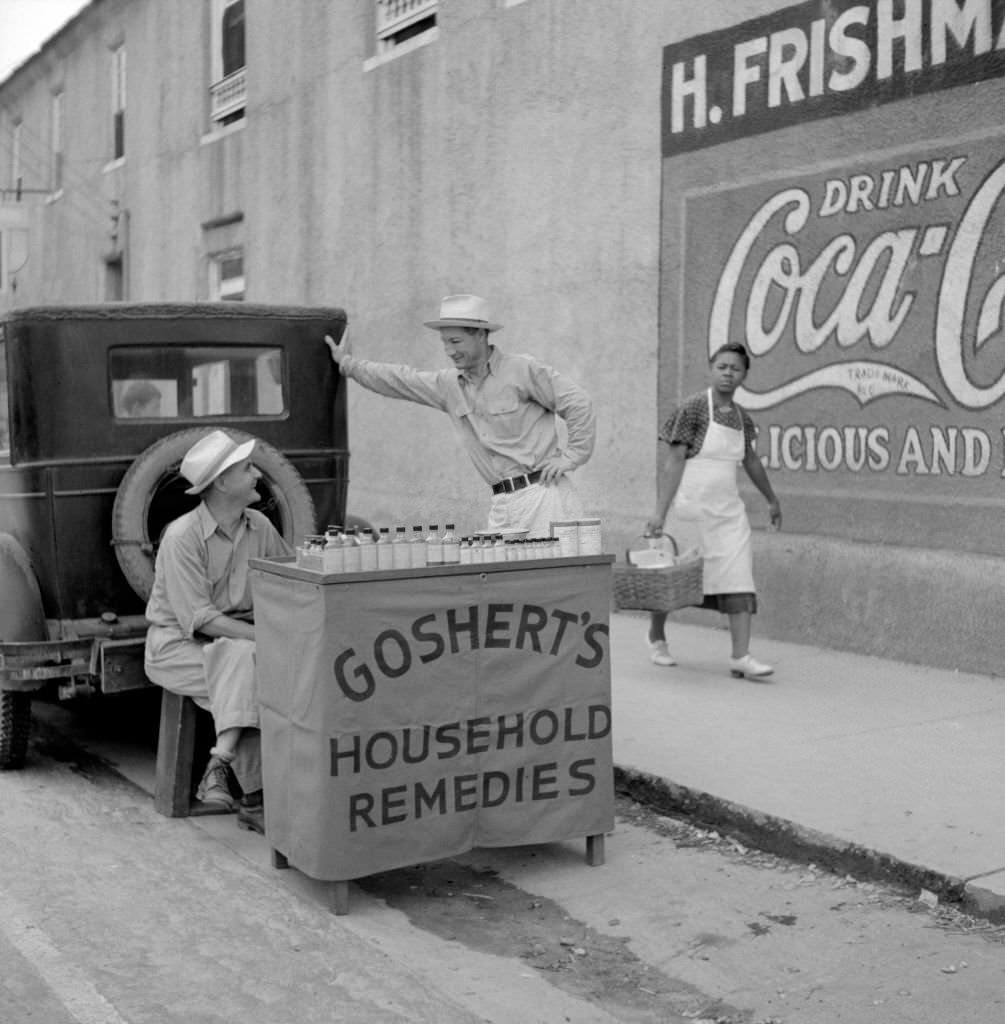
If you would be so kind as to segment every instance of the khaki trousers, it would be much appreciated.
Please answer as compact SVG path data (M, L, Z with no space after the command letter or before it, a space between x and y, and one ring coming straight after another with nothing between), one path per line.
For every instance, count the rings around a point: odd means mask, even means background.
M201 707L212 712L217 735L229 728L242 728L232 768L243 791L247 794L261 789L261 753L254 640L220 638L207 642L156 635L148 638L145 670L151 681L174 693L190 697ZM150 631L163 634L156 626Z

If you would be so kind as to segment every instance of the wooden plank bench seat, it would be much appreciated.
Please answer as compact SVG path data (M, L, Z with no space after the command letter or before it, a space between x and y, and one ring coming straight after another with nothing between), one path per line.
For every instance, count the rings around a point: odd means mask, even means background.
M211 716L190 698L162 690L154 790L154 806L156 811L168 817L180 817L227 813L218 807L204 805L194 799L195 771L204 771L205 757L197 757L197 749L204 747L207 751L213 737Z
M154 794L155 810L168 817L183 817L191 814L194 757L199 707L189 698L163 689L162 693L157 752Z

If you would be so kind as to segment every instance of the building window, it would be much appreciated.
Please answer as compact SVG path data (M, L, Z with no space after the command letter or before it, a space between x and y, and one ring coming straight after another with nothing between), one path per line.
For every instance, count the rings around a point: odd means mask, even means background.
M125 156L125 141L124 126L126 103L126 58L125 47L121 45L112 50L112 103L113 159L119 159Z
M125 289L124 262L121 254L116 254L105 259L104 294L105 301L121 301L125 299Z
M5 461L9 459L10 447L10 440L8 427L9 411L9 405L4 335L2 326L0 326L0 455Z
M21 146L22 124L18 119L12 123L10 169L10 188L14 193L16 199L20 200L22 185Z
M389 52L420 35L436 28L437 10L440 0L376 0L376 30L378 55Z
M220 125L226 125L243 118L245 114L246 93L245 38L245 0L211 0L212 83L210 88L211 106L211 120Z
M245 67L245 23L244 0L232 0L225 8L222 15L221 32L222 37L221 48L223 77L227 77Z
M52 192L58 192L63 187L63 121L64 93L60 91L52 95L51 112L51 178L50 187Z
M210 261L210 298L214 301L242 301L245 297L245 282L243 260L243 252L239 250L214 255Z

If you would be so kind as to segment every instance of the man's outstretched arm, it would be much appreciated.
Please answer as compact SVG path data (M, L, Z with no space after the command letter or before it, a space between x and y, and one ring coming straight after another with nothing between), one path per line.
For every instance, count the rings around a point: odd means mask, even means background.
M445 411L446 403L445 387L441 383L442 374L432 371L421 371L409 366L365 360L354 357L347 330L337 344L329 334L324 336L333 360L343 375L357 382L367 389L383 396L407 400Z

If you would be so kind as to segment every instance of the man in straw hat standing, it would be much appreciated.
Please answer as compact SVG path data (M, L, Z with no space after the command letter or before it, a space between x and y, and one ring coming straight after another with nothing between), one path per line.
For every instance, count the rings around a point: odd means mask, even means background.
M291 555L290 548L264 515L248 507L260 498L256 485L262 475L251 460L255 441L238 442L223 430L215 430L198 440L183 457L179 471L191 484L186 493L201 496L199 506L170 523L162 537L156 561L154 582L146 610L148 625L144 667L151 681L173 692L191 697L212 712L217 739L196 796L200 801L222 812L237 810L239 826L264 833L259 726L252 599L248 570L249 558ZM232 793L235 780L242 794L239 806Z
M548 534L551 522L582 517L582 505L568 475L591 456L595 441L595 417L591 398L578 384L531 356L505 353L490 342L490 335L502 327L491 320L486 301L479 296L462 294L443 297L438 318L424 325L438 331L451 368L438 371L421 371L407 366L367 361L353 356L345 333L338 345L329 335L324 338L341 373L375 393L431 406L448 414L477 470L493 493L486 530L525 529L534 534ZM566 440L561 444L557 420L564 420Z

